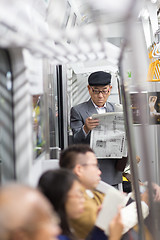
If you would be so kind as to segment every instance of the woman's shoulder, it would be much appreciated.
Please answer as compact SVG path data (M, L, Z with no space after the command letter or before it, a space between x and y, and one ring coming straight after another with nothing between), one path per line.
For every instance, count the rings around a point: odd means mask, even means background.
M69 240L71 239L66 236L64 235L59 235L58 238L60 240Z

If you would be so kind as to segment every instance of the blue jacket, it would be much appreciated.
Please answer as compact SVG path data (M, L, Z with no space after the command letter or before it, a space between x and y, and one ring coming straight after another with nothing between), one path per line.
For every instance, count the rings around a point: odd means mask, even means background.
M70 240L67 236L63 235L59 235L58 238L60 240Z
M108 240L108 238L104 233L102 230L97 227L94 227L90 234L89 235L86 239L87 240ZM70 240L67 236L63 235L59 235L58 238L60 240Z

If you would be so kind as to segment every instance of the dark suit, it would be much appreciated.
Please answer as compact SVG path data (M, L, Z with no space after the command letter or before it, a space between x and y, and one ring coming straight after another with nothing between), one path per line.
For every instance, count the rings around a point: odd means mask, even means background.
M71 112L71 120L70 118L72 133L73 131L73 142L76 143L81 143L90 144L90 137L91 133L89 133L86 138L83 130L83 126L85 123L86 118L87 118L93 115L93 114L97 114L97 111L90 98L89 102L85 102L78 105L74 107L72 107ZM99 162L102 173L101 177L103 181L107 182L108 184L115 185L122 182L122 173L118 171L115 167L117 160L118 159L99 159L98 162ZM114 104L107 102L107 107L106 112L114 112Z

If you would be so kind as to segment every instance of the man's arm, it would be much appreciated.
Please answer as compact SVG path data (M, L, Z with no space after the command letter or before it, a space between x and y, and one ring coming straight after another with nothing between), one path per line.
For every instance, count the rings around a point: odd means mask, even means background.
M73 107L72 106L71 113L71 119L70 119L72 131L73 131L73 139L75 143L82 143L88 138L87 144L88 142L89 144L89 139L90 131L94 128L99 124L99 120L97 119L93 119L90 117L89 117L84 120L79 112Z
M71 109L70 123L73 134L73 139L74 143L82 143L86 138L86 136L83 129L84 122L79 112L73 107Z

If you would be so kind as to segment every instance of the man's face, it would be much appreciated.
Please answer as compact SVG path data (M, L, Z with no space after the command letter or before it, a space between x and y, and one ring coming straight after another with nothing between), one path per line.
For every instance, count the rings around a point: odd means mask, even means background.
M98 166L98 162L96 157L94 153L90 152L88 152L84 154L79 154L77 157L78 162L79 164L79 168L80 168L78 176L82 184L88 189L95 189L101 179L100 174L101 176L101 172Z
M99 107L103 107L108 98L110 94L110 91L112 87L111 85L99 86L92 86L88 85L88 87L89 93L93 102Z

